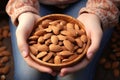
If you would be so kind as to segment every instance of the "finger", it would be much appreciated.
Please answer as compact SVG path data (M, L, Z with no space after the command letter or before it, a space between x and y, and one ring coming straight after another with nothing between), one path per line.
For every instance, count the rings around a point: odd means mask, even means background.
M49 68L41 65L37 63L33 60L32 61L31 57L27 56L29 57L24 58L24 59L30 67L34 68L40 71L41 72L45 72L50 74L54 74L53 73L52 69Z
M87 52L87 58L90 59L92 58L95 53L98 49L101 41L102 35L101 31L100 33L96 32L92 32L94 33L90 33L92 34L91 37L91 44ZM98 35L99 35L99 36L98 37Z
M59 75L62 76L64 76L70 73L72 73L79 70L84 68L89 62L89 60L85 58L80 62L80 63L74 66L65 68L62 68Z

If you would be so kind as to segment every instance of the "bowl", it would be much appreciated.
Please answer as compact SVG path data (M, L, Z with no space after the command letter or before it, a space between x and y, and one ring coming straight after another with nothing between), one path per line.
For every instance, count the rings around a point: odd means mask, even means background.
M32 59L41 65L43 65L51 68L54 70L58 71L62 68L64 67L68 67L73 66L79 62L85 57L87 50L88 49L90 44L90 40L85 31L84 26L81 22L74 18L68 15L62 14L51 14L44 16L40 18L34 26L34 28L29 37L28 38L28 42L30 50L30 55Z

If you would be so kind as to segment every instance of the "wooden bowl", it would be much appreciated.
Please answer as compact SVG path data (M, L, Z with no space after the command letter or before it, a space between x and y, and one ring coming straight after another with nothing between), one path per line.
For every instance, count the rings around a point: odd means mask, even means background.
M47 15L40 18L35 25L35 27L32 32L29 38L28 39L28 43L30 47L30 51L31 51L30 55L32 59L42 65L52 68L54 70L55 70L59 71L61 68L66 67L72 66L76 64L82 60L82 59L85 55L90 44L90 39L87 37L86 32L84 28L84 26L81 22L70 16L62 14L49 14L51 15ZM57 35L62 35L68 38L64 38L59 39L59 38L57 39L57 43L55 42L56 38L51 39L51 38L53 35L58 37L59 36ZM50 59L48 60L42 59L44 58L51 52L52 52L51 62ZM57 45L61 47L62 48L57 49L56 47L52 47L52 50L50 46L52 44ZM43 57L38 58L38 54L41 54L46 53L47 51L47 54ZM46 38L45 35L48 34L53 34ZM71 53L70 56L66 55L68 53L63 51L69 51L68 54ZM81 47L81 43L78 39L82 40L83 47L82 45ZM71 55L72 57L74 54L74 58L71 58L71 60L69 60ZM81 36L83 35L86 36L82 39ZM68 23L72 23L73 25L73 27L70 26L72 25ZM47 49L45 46L42 45L47 45ZM47 43L47 40L51 42ZM55 61L55 57L57 56L57 58ZM59 27L61 29L56 29ZM72 33L72 28L74 29ZM76 53L78 55L75 57ZM39 42L38 39L41 40ZM52 27L49 26L53 25L52 26ZM70 34L67 33L71 32L70 33ZM41 35L41 39L39 39L40 38ZM63 39L62 42L61 39ZM73 45L71 45L72 42ZM58 31L53 31L56 30ZM75 47L70 47L73 46ZM45 49L40 49L43 48ZM66 40L66 44L65 42ZM68 40L68 44L67 42ZM53 28L54 27L56 28ZM65 32L66 31L68 32ZM70 42L70 45L69 43ZM61 53L62 52L64 53Z

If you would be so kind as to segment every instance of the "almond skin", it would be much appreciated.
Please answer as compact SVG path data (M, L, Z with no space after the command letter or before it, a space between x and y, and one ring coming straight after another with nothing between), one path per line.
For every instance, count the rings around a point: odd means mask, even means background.
M44 40L45 38L45 40L50 38L52 35L52 33L48 33L44 35L43 38Z
M71 23L67 23L66 26L68 31L73 30L74 29L74 25Z
M64 57L70 56L74 54L75 53L73 53L69 51L62 51L58 54Z
M39 58L41 58L45 56L46 54L47 56L47 52L43 51L43 52L38 53L36 57Z
M38 45L38 50L41 51L48 51L48 49L49 49L47 45Z
M43 28L47 28L49 24L51 21L52 20L47 19L43 21L42 22L42 26Z
M42 60L45 62L49 60L53 55L54 53L51 52L49 53L44 57L43 58Z
M83 47L83 43L81 39L79 38L75 39L75 41L76 41L78 46L81 47Z
M57 35L59 34L60 30L60 28L59 27L53 26L52 29L53 33Z
M74 54L72 55L67 59L72 60L78 57L78 54Z
M29 40L36 40L40 37L38 36L37 36L33 35L35 36L31 36L30 35Z
M76 23L74 26L75 30L80 30L80 28Z
M50 51L57 52L61 51L62 50L61 46L53 44L52 43L49 47Z
M62 32L61 30L61 34L65 36L69 36L76 37L77 35L76 31L74 30L66 31L68 30L63 30Z
M82 35L80 38L84 43L87 42L87 36L86 35Z
M39 44L40 43L43 43L45 41L43 37L44 36L40 36L38 39Z
M34 34L34 35L39 36L44 35L46 31L44 30L37 30Z
M51 42L54 44L58 44L58 37L54 35L52 35L51 38Z
M31 51L33 55L37 55L38 53L38 49L33 46L30 46L30 51Z
M61 57L59 56L55 56L54 60L54 64L60 64L61 62Z
M66 48L71 51L74 49L74 45L69 41L68 40L64 40L63 43Z
M66 36L61 35L57 35L58 39L64 41L62 40L66 40Z

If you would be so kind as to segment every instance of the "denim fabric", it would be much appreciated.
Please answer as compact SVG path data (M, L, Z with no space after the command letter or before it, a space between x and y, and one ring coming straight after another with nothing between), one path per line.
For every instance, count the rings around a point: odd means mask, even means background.
M41 73L38 71L28 66L21 56L17 46L15 33L16 27L13 26L11 22L10 23L11 35L12 35L11 39L12 39L13 52L14 60L14 80L53 80L53 77L50 75L45 73ZM79 71L68 75L62 78L58 76L58 79L56 80L93 80L93 79L95 72L96 68L96 64L99 59L100 56L102 52L104 47L109 39L112 32L112 29L108 29L110 30L105 31L100 47L96 54L94 58L88 66L83 69ZM40 11L40 15L43 16L47 15L48 14L57 13L66 14L72 16L76 18L78 15L78 13L81 7L85 6L87 0L80 0L79 2L72 4L68 7L64 9L54 8L56 7L50 6L49 6L41 4Z

